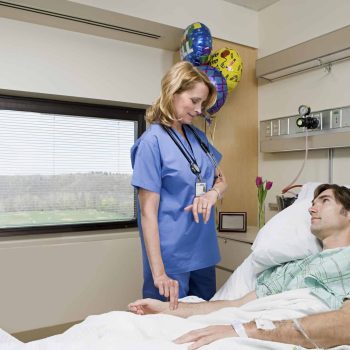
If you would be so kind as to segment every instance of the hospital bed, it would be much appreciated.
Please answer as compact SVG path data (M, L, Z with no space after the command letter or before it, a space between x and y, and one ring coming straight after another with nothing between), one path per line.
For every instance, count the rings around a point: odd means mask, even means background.
M24 344L19 341L4 331L0 330L0 350L7 350L53 350L57 349L74 350L83 350L94 349L105 350L114 349L133 350L140 349L144 350L153 349L187 349L188 344L178 345L174 344L172 340L191 330L215 324L229 324L234 319L238 319L244 322L260 318L274 320L288 319L302 317L309 314L327 311L329 307L305 288L287 292L255 300L239 308L227 308L205 315L194 316L184 319L168 315L153 315L139 316L128 312L114 311L105 314L88 316L83 322L72 327L62 334ZM321 250L319 243L310 232L310 217L307 210L310 206L317 183L308 183L302 187L297 200L290 206L275 216L260 230L252 248L252 252L214 296L213 300L238 298L255 289L256 276L265 269L287 261L304 258ZM246 338L225 338L210 344L202 349L220 349L259 350L263 349L280 350L298 350L303 348L293 345ZM200 301L195 297L188 297L183 301L192 302ZM350 349L350 346L341 346L333 349Z

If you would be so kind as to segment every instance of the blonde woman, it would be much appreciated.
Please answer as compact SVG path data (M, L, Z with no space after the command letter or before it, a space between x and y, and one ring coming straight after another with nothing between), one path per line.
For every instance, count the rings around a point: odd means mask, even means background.
M177 308L179 298L189 295L196 295L208 301L214 294L216 289L215 274L215 266L220 259L215 227L215 204L227 188L226 180L217 166L222 156L208 141L204 133L192 125L193 120L204 113L216 101L216 90L204 72L185 61L175 64L162 79L160 98L146 111L146 119L149 124L147 129L134 145L131 151L133 170L132 184L138 191L138 223L142 245L144 278L143 298L168 299L171 310Z

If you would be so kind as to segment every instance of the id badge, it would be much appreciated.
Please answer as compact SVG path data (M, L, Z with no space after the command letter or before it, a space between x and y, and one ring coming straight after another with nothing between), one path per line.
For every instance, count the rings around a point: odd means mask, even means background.
M195 196L197 197L201 196L206 193L206 183L204 182L196 182L195 187Z

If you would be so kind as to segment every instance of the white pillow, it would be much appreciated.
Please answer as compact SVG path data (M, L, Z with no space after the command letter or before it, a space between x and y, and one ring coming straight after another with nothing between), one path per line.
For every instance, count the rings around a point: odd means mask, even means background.
M242 297L248 293L255 289L256 283L256 275L253 270L252 257L251 253L244 261L233 273L221 288L216 293L211 300L234 300Z
M318 240L312 234L310 230L310 215L307 208L310 208L313 197L314 190L321 183L307 183L302 188L297 199L293 204L282 211L269 220L259 232L255 241L252 247L253 252L252 257L253 270L257 274L270 267L275 266L288 261L304 258L321 250L321 246Z
M298 195L296 202L300 201L304 199L309 199L310 201L310 205L311 207L311 202L314 196L314 192L317 186L318 186L323 183L317 182L310 182L303 185Z

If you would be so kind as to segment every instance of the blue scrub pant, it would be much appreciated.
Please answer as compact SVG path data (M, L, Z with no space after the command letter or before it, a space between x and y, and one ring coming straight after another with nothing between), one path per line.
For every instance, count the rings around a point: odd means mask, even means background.
M194 295L203 299L208 300L212 298L216 291L216 279L215 266L211 266L206 268L188 272L176 274L166 274L171 278L179 282L179 299L189 295ZM163 301L166 301L167 299L159 294L159 290L154 286L154 282L151 273L147 271L144 271L143 298L151 298Z

